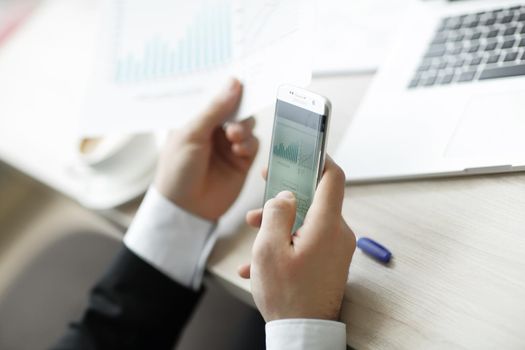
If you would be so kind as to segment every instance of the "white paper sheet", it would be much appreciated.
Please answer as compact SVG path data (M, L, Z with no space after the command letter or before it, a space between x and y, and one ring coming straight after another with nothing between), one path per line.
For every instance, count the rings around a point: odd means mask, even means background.
M238 114L239 118L248 116L273 103L278 86L286 82L304 87L309 83L311 75L311 49L309 45L313 31L313 11L312 0L149 0L105 0L101 12L100 47L92 86L88 95L86 109L80 124L80 134L91 136L115 133L153 131L181 126L203 109L231 76L237 76L244 84L244 95Z

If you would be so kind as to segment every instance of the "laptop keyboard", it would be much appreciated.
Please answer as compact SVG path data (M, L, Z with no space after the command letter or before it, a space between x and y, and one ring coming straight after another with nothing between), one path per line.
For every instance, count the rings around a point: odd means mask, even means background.
M441 22L422 59L408 87L410 89L452 84L525 75L525 5L444 18Z

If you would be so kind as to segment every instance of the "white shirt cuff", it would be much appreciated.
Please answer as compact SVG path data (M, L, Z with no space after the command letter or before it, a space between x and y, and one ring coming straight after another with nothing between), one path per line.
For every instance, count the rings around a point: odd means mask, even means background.
M344 323L333 321L313 319L286 319L268 322L266 325L266 350L279 350L283 349L292 350L299 349L303 350L332 349L346 349L346 327Z
M215 224L183 210L175 205L161 194L152 186L148 191L124 239L125 245L138 256L177 282L189 288L198 290L202 282L206 261L217 238L213 233Z

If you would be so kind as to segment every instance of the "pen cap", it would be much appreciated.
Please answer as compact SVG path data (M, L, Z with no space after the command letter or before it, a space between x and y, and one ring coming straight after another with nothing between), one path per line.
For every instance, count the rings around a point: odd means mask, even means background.
M392 255L390 251L383 246L371 239L364 237L360 237L357 242L357 247L361 249L365 253L378 260L384 263L388 263L391 259Z

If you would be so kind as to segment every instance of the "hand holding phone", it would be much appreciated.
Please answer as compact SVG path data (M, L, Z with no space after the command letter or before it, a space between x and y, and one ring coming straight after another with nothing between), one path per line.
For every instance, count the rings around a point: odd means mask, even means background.
M287 190L294 194L297 206L296 217L292 232L296 231L302 225L307 212L312 203L315 191L324 167L325 150L331 104L325 97L300 88L286 85L279 88L276 106L265 194L264 203L273 198L282 191Z
M355 237L341 215L345 184L345 173L327 156L326 165L311 207L301 228L295 235L290 235L297 204L293 195L285 191L267 202L263 210L258 208L247 213L247 223L254 227L260 227L253 246L251 264L245 264L239 268L239 275L243 278L251 278L251 288L255 303L266 321L282 319L299 318L337 320L348 275L348 269L356 245Z

